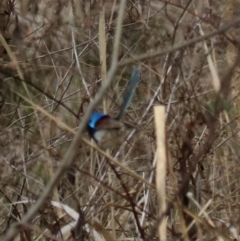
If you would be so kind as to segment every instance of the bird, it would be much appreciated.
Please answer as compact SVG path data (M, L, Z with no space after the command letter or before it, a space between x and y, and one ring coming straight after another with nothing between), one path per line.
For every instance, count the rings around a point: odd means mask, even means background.
M125 112L130 103L133 96L136 88L141 79L141 74L138 68L134 67L131 74L125 93L122 103L120 107L118 115L114 119L110 115L95 111L91 114L88 123L88 127L87 125L89 135L90 135L101 149L107 149L121 144L126 136L126 131L130 126L122 121Z

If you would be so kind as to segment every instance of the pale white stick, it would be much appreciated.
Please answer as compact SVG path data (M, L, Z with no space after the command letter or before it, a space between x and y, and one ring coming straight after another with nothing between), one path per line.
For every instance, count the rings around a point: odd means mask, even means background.
M160 221L158 229L159 240L167 240L167 228L166 207L166 164L167 160L166 147L165 121L165 107L163 106L155 106L154 109L154 114L156 133L157 154L156 173L156 189L158 197L159 213Z

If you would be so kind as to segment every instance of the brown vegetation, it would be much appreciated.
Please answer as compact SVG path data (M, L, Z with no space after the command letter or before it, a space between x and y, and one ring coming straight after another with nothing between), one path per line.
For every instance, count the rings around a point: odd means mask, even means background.
M0 148L0 184L1 201L0 206L0 240L134 240L151 240L158 238L157 227L162 218L159 212L155 186L156 140L153 112L153 105L165 105L168 162L166 180L167 206L167 240L239 240L240 208L238 198L239 189L238 180L240 168L239 157L239 62L239 1L182 1L134 0L126 2L121 29L118 24L121 1L74 0L70 1L54 0L3 0L0 4ZM133 65L141 66L141 81L124 119L135 127L124 144L106 153L90 143L86 132L80 133L91 108L106 112L113 117L117 114ZM116 47L116 32L122 29L118 51ZM77 131L83 141L72 141ZM110 84L105 92L100 87ZM40 205L33 211L36 200Z

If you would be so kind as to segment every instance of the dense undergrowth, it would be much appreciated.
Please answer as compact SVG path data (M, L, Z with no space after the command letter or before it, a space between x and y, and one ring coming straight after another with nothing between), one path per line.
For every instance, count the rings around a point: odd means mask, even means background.
M235 22L238 18L239 1L157 1L126 1L118 57L119 64L111 85L95 109L109 113L113 117L117 115L133 65L141 66L141 81L125 116L125 121L135 127L131 137L121 146L110 150L110 155L144 179L147 183L115 164L85 142L80 141L74 152L74 161L57 182L53 191L32 219L19 228L14 240L131 240L135 239L150 240L158 238L157 229L159 221L157 195L155 189L156 144L153 105L165 105L168 163L166 180L168 201L167 214L167 240L239 240L239 152L239 76L238 39L239 31ZM111 65L120 1L64 1L58 0L24 1L4 0L0 5L0 30L3 37L0 41L0 71L1 89L0 142L1 154L0 185L1 201L0 206L1 240L7 239L8 235L39 198L63 161L78 127L94 97L106 79L103 62L109 71ZM90 139L85 131L82 137ZM71 209L67 211L60 203ZM211 33L215 33L208 37L203 37Z

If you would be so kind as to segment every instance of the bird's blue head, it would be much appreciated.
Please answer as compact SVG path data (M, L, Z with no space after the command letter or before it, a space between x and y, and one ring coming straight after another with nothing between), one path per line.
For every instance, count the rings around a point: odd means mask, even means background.
M88 122L88 127L91 129L96 129L96 125L97 123L98 122L103 119L108 118L109 118L109 116L99 112L93 112L90 117L90 118Z
M96 141L95 134L98 129L97 126L98 122L99 123L104 119L109 118L109 116L99 112L93 112L90 117L89 121L88 122L88 131L91 137L95 139Z

